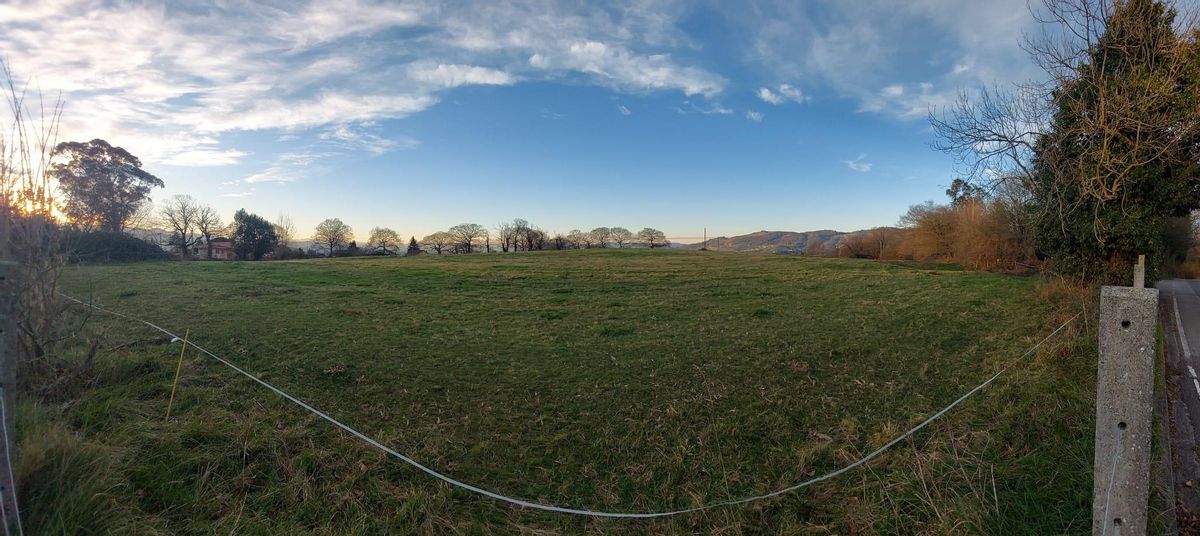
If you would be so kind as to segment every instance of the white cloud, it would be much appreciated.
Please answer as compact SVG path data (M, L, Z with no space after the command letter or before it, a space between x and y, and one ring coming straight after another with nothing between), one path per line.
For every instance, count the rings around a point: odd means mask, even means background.
M808 101L810 99L802 93L800 89L794 87L788 84L783 84L778 88L781 95L795 102L800 103Z
M621 104L617 104L617 109L620 114L626 116L632 115L632 111L627 107Z
M433 85L439 88L452 88L467 85L510 85L516 82L516 78L510 74L500 70L477 66L452 64L443 64L415 63L409 65L409 73L412 79Z
M904 89L902 85L894 84L883 88L880 92L882 96L891 98L898 97L902 96L904 93Z
M853 171L865 173L871 171L873 164L865 162L866 154L860 154L858 157L852 160L847 160L841 161L848 166L847 167Z
M177 152L161 161L167 165L191 167L222 166L237 164L242 157L247 155L248 153L235 149L228 149L224 150L199 148L195 149L185 150Z
M244 2L209 4L98 3L81 0L16 1L0 5L0 53L8 50L15 73L50 95L61 93L68 104L61 132L64 139L104 138L133 152L150 165L213 166L241 162L247 151L228 145L232 132L281 129L280 141L295 141L307 131L405 117L437 104L446 90L469 85L510 85L525 80L579 79L625 92L676 91L688 96L713 97L725 89L725 78L675 57L673 51L697 47L675 26L685 7L635 1L621 7L531 2L487 3L453 6L418 1L400 4L361 0L320 0L275 4ZM386 142L373 139L367 150L386 150Z
M278 24L271 25L273 35L289 41L296 48L304 48L312 45L329 42L353 35L367 34L395 27L407 27L419 24L427 13L411 5L398 5L391 3L356 0L319 0L311 2L296 14L279 12L280 18Z
M773 105L779 105L789 101L797 103L804 103L810 100L800 89L788 84L780 84L775 92L765 87L760 87L756 94L760 100Z
M242 182L251 184L260 183L288 183L293 182L311 173L309 167L319 160L337 155L336 153L322 152L291 152L281 154L276 157L273 163L261 171L245 177Z
M860 110L905 119L924 117L930 107L953 101L960 88L1009 83L1038 77L1040 73L1018 45L1023 32L1036 32L1037 24L1029 12L1025 0L997 0L990 2L962 2L958 0L913 0L882 8L875 2L791 2L784 0L762 0L751 10L735 7L724 8L723 14L730 26L738 29L752 45L745 55L752 64L782 79L805 79L807 86L821 85L846 98L858 101ZM906 91L901 95L881 95L882 89L899 84ZM774 87L767 86L773 95L780 95ZM930 84L928 88L918 88L918 83Z
M734 113L733 109L725 107L719 103L712 103L704 106L698 105L690 100L686 100L680 105L675 107L676 112L683 115L692 114L715 115L730 115Z
M576 71L589 74L605 85L628 91L677 90L688 96L701 95L708 97L714 96L723 90L725 82L723 78L702 69L678 65L666 54L643 55L634 53L623 46L607 44L598 40L573 41L562 48L535 53L529 57L529 64L535 68L553 71L558 70Z
M420 143L416 140L411 138L389 139L367 129L373 125L369 123L361 125L344 124L338 125L321 133L319 139L332 142L340 147L352 150L363 150L375 155L380 155L396 149L404 149L416 147Z
M745 114L746 118L754 122L761 122L764 118L765 114L760 112L751 110L747 110Z
M782 104L784 100L781 95L776 94L766 87L760 87L757 93L758 97L765 102L775 105Z

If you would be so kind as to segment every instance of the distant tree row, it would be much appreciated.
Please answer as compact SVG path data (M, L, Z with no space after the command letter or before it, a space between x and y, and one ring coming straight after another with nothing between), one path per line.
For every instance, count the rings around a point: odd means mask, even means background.
M365 246L358 245L352 228L336 217L322 221L313 229L313 249L294 248L295 226L290 218L282 214L275 223L240 208L229 223L223 222L216 209L187 195L174 195L155 208L148 197L153 188L164 187L161 179L141 169L141 162L125 150L98 139L87 142L61 143L54 152L56 163L51 169L65 197L64 211L72 226L81 232L101 231L116 232L133 231L138 238L155 243L183 258L224 259L234 257L247 260L300 258L317 256L398 255L524 251L642 247L657 248L671 245L662 231L647 227L636 233L622 227L598 227L590 231L572 230L565 234L547 232L520 218L500 224L493 231L477 223L463 223L417 240L412 236L406 244L395 230L384 227L371 228Z
M566 234L558 233L551 234L530 224L525 219L516 219L510 222L502 222L496 227L494 236L489 230L480 224L466 223L453 226L449 230L436 232L425 237L418 243L420 248L427 252L440 255L444 253L467 254L477 252L506 252L603 248L614 247L621 248L637 246L656 248L670 245L663 232L653 228L645 228L636 234L623 227L599 227L590 231L572 230ZM493 236L496 241L493 246Z

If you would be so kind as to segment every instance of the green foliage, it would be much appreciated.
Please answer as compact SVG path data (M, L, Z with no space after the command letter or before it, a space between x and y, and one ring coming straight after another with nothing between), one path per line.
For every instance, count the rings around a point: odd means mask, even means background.
M64 194L63 211L72 222L86 229L97 228L106 231L115 232L123 230L126 223L142 203L146 201L152 188L164 186L162 180L142 169L140 160L122 148L112 146L101 138L87 142L64 142L57 145L52 153L55 160L50 172Z
M86 263L125 262L165 260L170 257L161 247L122 232L102 231L84 231L62 230L59 243L68 259L73 262Z
M187 355L171 420L162 420L179 347L165 344L128 345L99 359L96 388L62 409L58 421L88 442L120 455L120 463L93 470L132 511L112 511L135 526L156 521L174 533L465 534L561 533L670 534L932 533L1055 534L1087 532L1090 520L1093 335L1068 335L1025 362L1017 356L1064 319L1037 291L1037 280L905 263L616 248L605 250L477 256L368 257L264 263L150 263L72 268L63 279L68 293L92 289L98 302L191 334L198 343L435 469L499 492L575 507L636 511L683 507L768 491L842 466L928 416L1004 365L1011 372L925 431L851 474L764 502L660 520L596 520L523 510L447 487L360 442L200 355ZM147 338L145 326L108 316L93 320L113 343ZM41 499L48 509L67 508L71 488L52 488Z
M243 209L239 209L234 215L234 229L231 238L234 245L234 252L242 260L260 260L263 256L277 248L279 240L273 225L262 217L248 213Z
M1128 284L1137 254L1147 254L1152 273L1169 254L1167 237L1170 221L1200 207L1200 166L1195 151L1200 139L1198 101L1200 97L1200 56L1194 34L1179 36L1173 26L1176 13L1160 1L1133 0L1115 4L1102 37L1068 81L1056 90L1052 132L1039 141L1034 171L1036 207L1043 216L1038 223L1039 247L1055 261L1055 269L1091 281Z

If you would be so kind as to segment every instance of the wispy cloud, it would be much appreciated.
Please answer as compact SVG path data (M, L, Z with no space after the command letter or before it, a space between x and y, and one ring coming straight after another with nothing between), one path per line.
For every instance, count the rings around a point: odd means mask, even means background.
M235 149L214 149L198 147L190 150L181 150L164 158L161 163L168 165L190 167L224 166L236 164L249 153Z
M396 149L404 149L416 147L420 143L416 140L411 138L390 139L382 137L369 129L375 124L367 123L358 125L348 124L340 124L323 132L318 136L322 140L329 141L339 147L351 150L362 150L375 155L380 155Z
M853 171L865 173L871 171L873 164L864 161L867 156L866 154L860 154L858 157L852 160L847 160L841 161L848 166L847 167Z
M623 47L596 41L578 41L568 44L565 49L536 52L529 57L529 64L537 69L556 70L572 70L590 74L602 83L621 90L634 91L659 90L678 90L689 96L698 95L713 97L724 89L725 79L702 69L675 64L667 54L639 55Z
M312 171L309 169L316 161L336 155L336 153L324 152L291 152L278 155L272 163L261 171L250 175L242 179L242 182L251 184L260 183L290 183L308 175Z
M19 77L32 77L45 92L61 92L70 106L61 133L67 138L103 137L136 153L149 163L195 166L227 165L243 161L248 151L230 145L228 133L281 129L283 140L329 127L404 118L438 104L444 92L469 85L512 85L524 80L578 79L621 92L677 92L690 97L715 97L728 85L724 77L674 56L673 50L695 46L674 24L683 11L679 6L631 4L623 9L571 4L511 3L476 3L453 8L419 2L399 5L368 0L311 0L297 4L226 3L218 6L174 4L169 8L151 3L95 4L81 0L46 2L22 0L0 7L0 50L21 51L10 59ZM373 143L374 151L386 150L386 143Z
M930 108L952 101L959 88L1004 83L1036 77L1038 73L1018 44L1022 32L1035 31L1037 25L1024 0L999 0L984 3L953 0L922 0L897 4L886 10L871 2L795 2L764 0L753 11L730 6L722 10L730 25L740 29L752 44L746 54L750 62L782 79L806 79L806 86L818 86L859 103L859 110L909 120L922 118ZM755 95L766 103L781 104L785 99L775 86L761 86ZM883 94L884 89L900 84L903 95ZM919 89L920 82L930 84L927 89Z
M409 76L415 81L429 84L437 88L452 88L467 85L510 85L516 82L517 78L511 74L501 70L478 66L453 64L414 63L408 66Z
M686 100L674 108L676 112L683 115L692 114L715 115L729 115L734 113L733 109L724 106L719 103L713 103L704 105L700 105L690 100Z
M627 107L621 104L617 104L616 107L618 111L621 115L627 116L632 115L632 111Z
M781 84L774 91L766 87L760 87L756 93L759 99L773 105L779 105L789 101L799 103L805 103L811 99L799 89L794 87L789 84Z
M756 111L751 110L747 110L745 114L746 118L754 122L762 122L765 116L763 113Z

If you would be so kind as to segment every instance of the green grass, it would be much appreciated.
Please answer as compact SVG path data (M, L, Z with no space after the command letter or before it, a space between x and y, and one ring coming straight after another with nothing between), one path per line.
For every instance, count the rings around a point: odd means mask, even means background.
M611 250L562 253L318 260L262 263L152 263L71 268L64 289L177 331L337 418L448 475L504 494L579 508L631 511L675 509L770 491L843 466L927 417L1017 357L1067 317L1032 279L894 263L696 252ZM60 445L78 444L96 467L92 506L65 492L56 495L53 472L64 461L42 457L21 466L27 500L40 502L29 521L47 533L72 533L71 522L87 526L89 509L117 503L108 526L181 533L674 534L944 533L1043 534L1086 532L1090 528L1092 363L1086 336L1072 332L936 423L865 467L790 495L749 505L650 521L589 519L523 510L451 488L367 446L211 360L189 354L170 421L163 419L179 346L152 341L101 354L92 389L70 402L26 401L22 429L52 428ZM155 335L130 321L97 315L89 327L104 336L103 349ZM48 441L25 432L22 446Z

